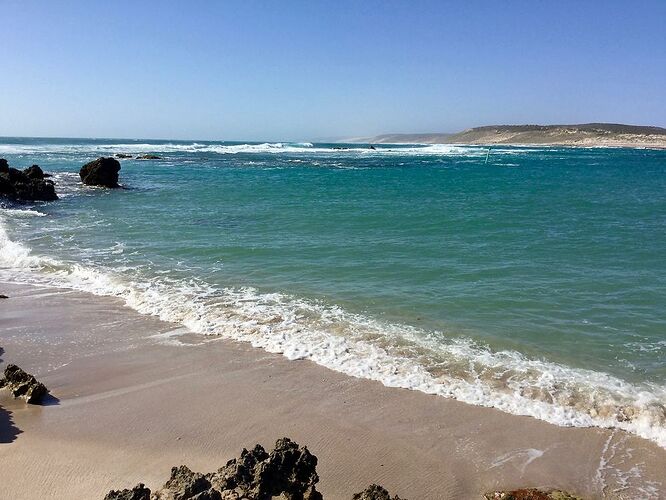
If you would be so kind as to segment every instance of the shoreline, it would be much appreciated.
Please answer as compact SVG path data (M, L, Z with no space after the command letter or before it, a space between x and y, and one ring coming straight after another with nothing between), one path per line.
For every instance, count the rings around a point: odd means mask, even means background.
M384 145L388 146L392 145L417 146L415 145L431 146L435 145L459 147L467 147L472 146L484 148L489 147L513 147L538 148L542 147L559 148L592 149L626 149L655 150L659 151L666 150L666 144L657 144L651 143L647 144L625 143L611 144L597 143L593 144L555 143L528 143L512 142L510 143L502 142L422 142L353 142L340 142L340 144L361 144Z
M320 490L326 498L348 498L374 481L403 498L481 498L485 491L523 487L553 487L589 498L655 498L666 493L660 474L666 467L666 452L655 444L618 430L560 427L538 420L404 389L389 388L371 380L354 378L304 360L294 361L234 341L185 333L184 327L139 314L116 299L67 290L4 282L1 290L11 297L1 303L0 342L3 363L15 362L41 379L59 400L57 405L31 408L1 392L0 403L16 431L0 445L6 480L0 483L0 497L33 498L37 489L44 498L102 498L109 489L129 487L141 481L154 488L161 486L171 466L185 464L195 470L213 470L257 442L269 447L278 437L287 436L308 447L319 459Z

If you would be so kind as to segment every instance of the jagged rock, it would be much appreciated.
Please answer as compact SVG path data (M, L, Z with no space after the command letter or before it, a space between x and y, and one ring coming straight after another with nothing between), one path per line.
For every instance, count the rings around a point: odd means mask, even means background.
M39 166L34 165L24 171L9 167L6 159L0 159L0 195L18 201L52 201L58 199L53 182L49 180L44 180L45 175Z
M44 173L42 169L37 165L32 165L32 166L24 170L24 172L28 178L37 180L41 180L44 179Z
M382 487L376 484L372 484L363 491L359 493L354 494L352 500L404 500L397 496L391 497L388 491Z
M243 449L239 458L231 460L216 472L204 475L192 471L184 465L172 468L170 478L160 490L156 491L150 496L151 500L269 500L275 498L286 500L322 500L321 494L316 490L315 486L319 479L316 472L317 458L306 449L286 437L276 441L275 449L269 454L258 444L250 451ZM133 493L145 489L142 484L131 490L111 491L104 500L134 500ZM144 500L144 496L137 499Z
M240 498L248 498L254 500L264 500L281 495L288 500L321 500L321 494L317 492L315 486L319 479L316 472L317 458L305 448L287 438L282 438L276 442L275 448L269 455L259 444L251 451L243 450L239 459L230 460L226 465L210 476L212 485L223 494L223 498L233 499L235 494Z
M92 185L113 188L119 187L118 182L118 173L121 168L120 164L116 159L109 157L102 157L84 165L80 170L80 176L83 183L87 185Z
M137 159L142 160L156 160L161 159L161 157L153 154L144 154L143 155L139 155L135 158Z
M104 500L150 500L151 489L145 487L144 483L140 483L132 489L115 490L111 490L104 498Z
M521 489L510 491L499 491L488 493L484 495L487 500L582 500L581 498L560 490L550 490L546 491L533 488Z
M207 490L199 493L191 497L188 497L189 500L223 500L222 496L219 491L212 488Z
M187 499L208 500L219 500L221 497L218 491L212 490L211 483L207 477L202 474L191 471L188 467L182 465L179 467L173 467L171 471L171 477L165 484L162 489L154 493L154 498L161 500L183 500Z
M14 364L8 364L4 371L4 378L0 380L0 387L6 387L11 391L14 397L23 397L29 403L38 404L48 392L47 388L42 383L37 381L34 376L29 374Z
M307 447L301 447L296 443L287 438L282 438L277 441L274 449L266 461L260 464L257 471L257 478L261 487L260 491L272 496L277 496L285 493L288 498L298 499L303 498L313 500L321 498L321 495L313 488L319 480L316 470L317 458L308 451Z
M210 475L210 480L214 487L220 491L231 490L237 489L243 492L248 492L252 489L255 482L254 471L256 466L269 458L269 454L265 451L263 447L258 444L250 451L243 449L239 458L228 461L226 465L218 470L217 472Z

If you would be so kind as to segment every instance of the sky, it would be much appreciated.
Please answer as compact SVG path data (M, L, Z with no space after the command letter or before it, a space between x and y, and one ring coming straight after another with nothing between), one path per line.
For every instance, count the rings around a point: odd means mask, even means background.
M513 1L341 0L135 1L0 0L0 136L98 137L230 140L307 140L398 133L451 132L488 124L615 122L666 127L666 1Z

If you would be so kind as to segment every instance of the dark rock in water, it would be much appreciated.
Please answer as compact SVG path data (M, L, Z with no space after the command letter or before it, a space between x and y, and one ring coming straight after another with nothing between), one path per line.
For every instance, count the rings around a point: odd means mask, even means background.
M582 500L581 498L560 490L550 490L546 491L533 488L508 491L497 491L485 494L484 497L488 500Z
M37 180L41 180L44 179L44 173L42 169L37 165L32 165L32 166L24 170L24 172L28 178Z
M122 153L118 153L114 156L121 159L130 159L134 157L130 154Z
M211 483L207 477L202 474L191 471L188 467L182 465L179 467L173 467L171 471L171 476L162 489L155 494L158 499L165 499L182 500L195 498L198 500L217 500L221 499L220 493L212 489Z
M36 380L35 377L27 373L16 365L8 364L4 371L4 378L0 380L0 387L6 387L11 391L14 397L23 397L29 403L38 404L48 392L47 388L41 383Z
M150 496L151 490L145 487L144 483L141 483L131 489L115 490L111 490L104 498L104 500L150 500Z
M10 182L6 173L0 173L0 196L10 197L14 194L14 190L13 186Z
M53 182L49 180L44 180L44 174L39 167L35 165L24 171L9 167L5 159L0 162L0 195L16 201L52 201L58 199Z
M102 186L104 187L115 188L119 187L118 182L118 173L121 168L120 164L116 159L109 157L102 157L84 165L80 171L80 176L83 183L87 185Z
M3 294L0 294L0 299L8 299L9 297Z
M157 160L162 158L158 156L151 154L145 154L141 155L138 155L136 158L140 160Z
M397 496L391 497L388 491L382 487L375 484L373 484L361 492L353 495L352 500L402 500Z

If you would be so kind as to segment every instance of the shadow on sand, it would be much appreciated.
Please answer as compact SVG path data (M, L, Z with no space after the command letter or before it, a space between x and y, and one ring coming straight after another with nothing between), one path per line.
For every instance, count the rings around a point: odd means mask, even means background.
M22 431L14 425L11 415L12 414L0 405L0 444L13 442ZM4 349L0 346L0 357L4 353ZM1 358L0 362L2 362Z
M43 397L42 401L37 405L42 406L55 406L59 405L60 401L57 397L49 393L48 393Z
M0 405L0 444L13 442L22 431L14 425L11 415L12 414Z

